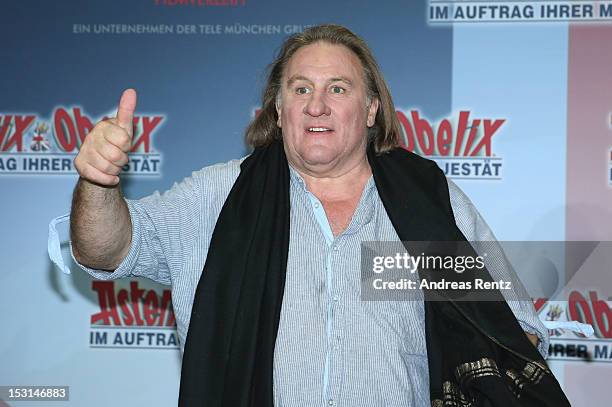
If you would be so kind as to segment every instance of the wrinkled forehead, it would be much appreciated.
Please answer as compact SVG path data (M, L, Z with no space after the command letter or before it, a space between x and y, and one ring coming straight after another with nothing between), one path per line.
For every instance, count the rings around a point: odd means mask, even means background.
M286 87L288 83L296 80L296 78L302 80L309 80L313 82L324 81L336 78L343 78L348 80L357 87L365 88L365 75L363 67L357 55L344 45L321 41L299 48L289 60L285 67L282 78L282 86Z

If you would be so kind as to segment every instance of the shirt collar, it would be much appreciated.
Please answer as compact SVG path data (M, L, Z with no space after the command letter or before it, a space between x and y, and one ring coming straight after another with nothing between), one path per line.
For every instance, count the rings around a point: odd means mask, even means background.
M372 174L368 180L365 186L351 222L343 234L351 234L356 232L364 225L370 222L374 216L375 200L377 195L375 192L375 185ZM289 164L290 174L290 182L301 192L306 193L310 193L302 176Z

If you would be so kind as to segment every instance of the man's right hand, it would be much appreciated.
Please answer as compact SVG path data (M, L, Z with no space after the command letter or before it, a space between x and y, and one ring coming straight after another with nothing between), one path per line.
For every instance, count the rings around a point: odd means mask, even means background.
M126 89L121 96L116 118L104 120L96 124L86 137L74 162L76 169L81 177L93 183L105 186L116 186L119 182L119 174L122 168L128 161L128 153L131 147L133 132L133 118L137 100L136 90L132 89Z

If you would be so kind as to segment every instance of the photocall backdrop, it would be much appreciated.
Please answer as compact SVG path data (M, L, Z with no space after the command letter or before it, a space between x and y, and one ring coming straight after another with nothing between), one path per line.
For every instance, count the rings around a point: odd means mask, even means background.
M136 132L129 167L122 179L125 195L131 199L164 190L201 167L247 155L242 133L259 106L266 69L285 37L315 24L331 22L346 25L369 43L392 91L406 147L432 159L467 193L500 240L521 241L612 240L612 2L542 1L502 2L385 1L175 0L2 2L0 9L0 120L1 246L0 296L2 315L0 342L0 385L70 385L70 401L53 404L82 406L133 405L175 405L178 395L180 360L169 289L145 280L95 281L71 264L72 274L66 276L53 267L47 255L48 221L68 211L77 176L72 161L89 129L104 116L114 116L122 89L137 88ZM609 290L602 286L571 293L570 301L552 303L544 299L534 299L542 320L579 320L595 325L595 338L553 330L549 363L575 406L609 406L608 384L612 378L612 314ZM67 223L59 225L64 260L69 262ZM602 265L601 274L610 274L610 264Z

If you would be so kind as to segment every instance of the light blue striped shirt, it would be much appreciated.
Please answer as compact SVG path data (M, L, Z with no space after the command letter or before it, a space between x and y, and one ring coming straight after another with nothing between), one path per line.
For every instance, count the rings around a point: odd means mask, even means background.
M310 192L297 172L291 168L290 203L290 239L285 289L274 356L274 398L276 406L378 406L430 406L423 303L418 301L361 301L360 296L361 241L399 241L398 237L383 206L372 178L368 181L352 220L344 232L334 238L321 202ZM186 338L193 298L204 264L215 224L224 202L240 170L240 159L226 163L203 168L162 194L157 193L139 200L127 200L132 222L132 241L129 254L113 273L81 267L96 278L109 279L131 276L145 277L170 286L182 350ZM449 180L449 192L457 224L469 241L490 241L496 239L471 202L453 182ZM529 301L509 301L509 305L525 331L537 334L540 339L539 351L545 356L548 348L548 335ZM495 279L512 280L516 289L522 287L502 255L492 258L489 254L490 271Z

